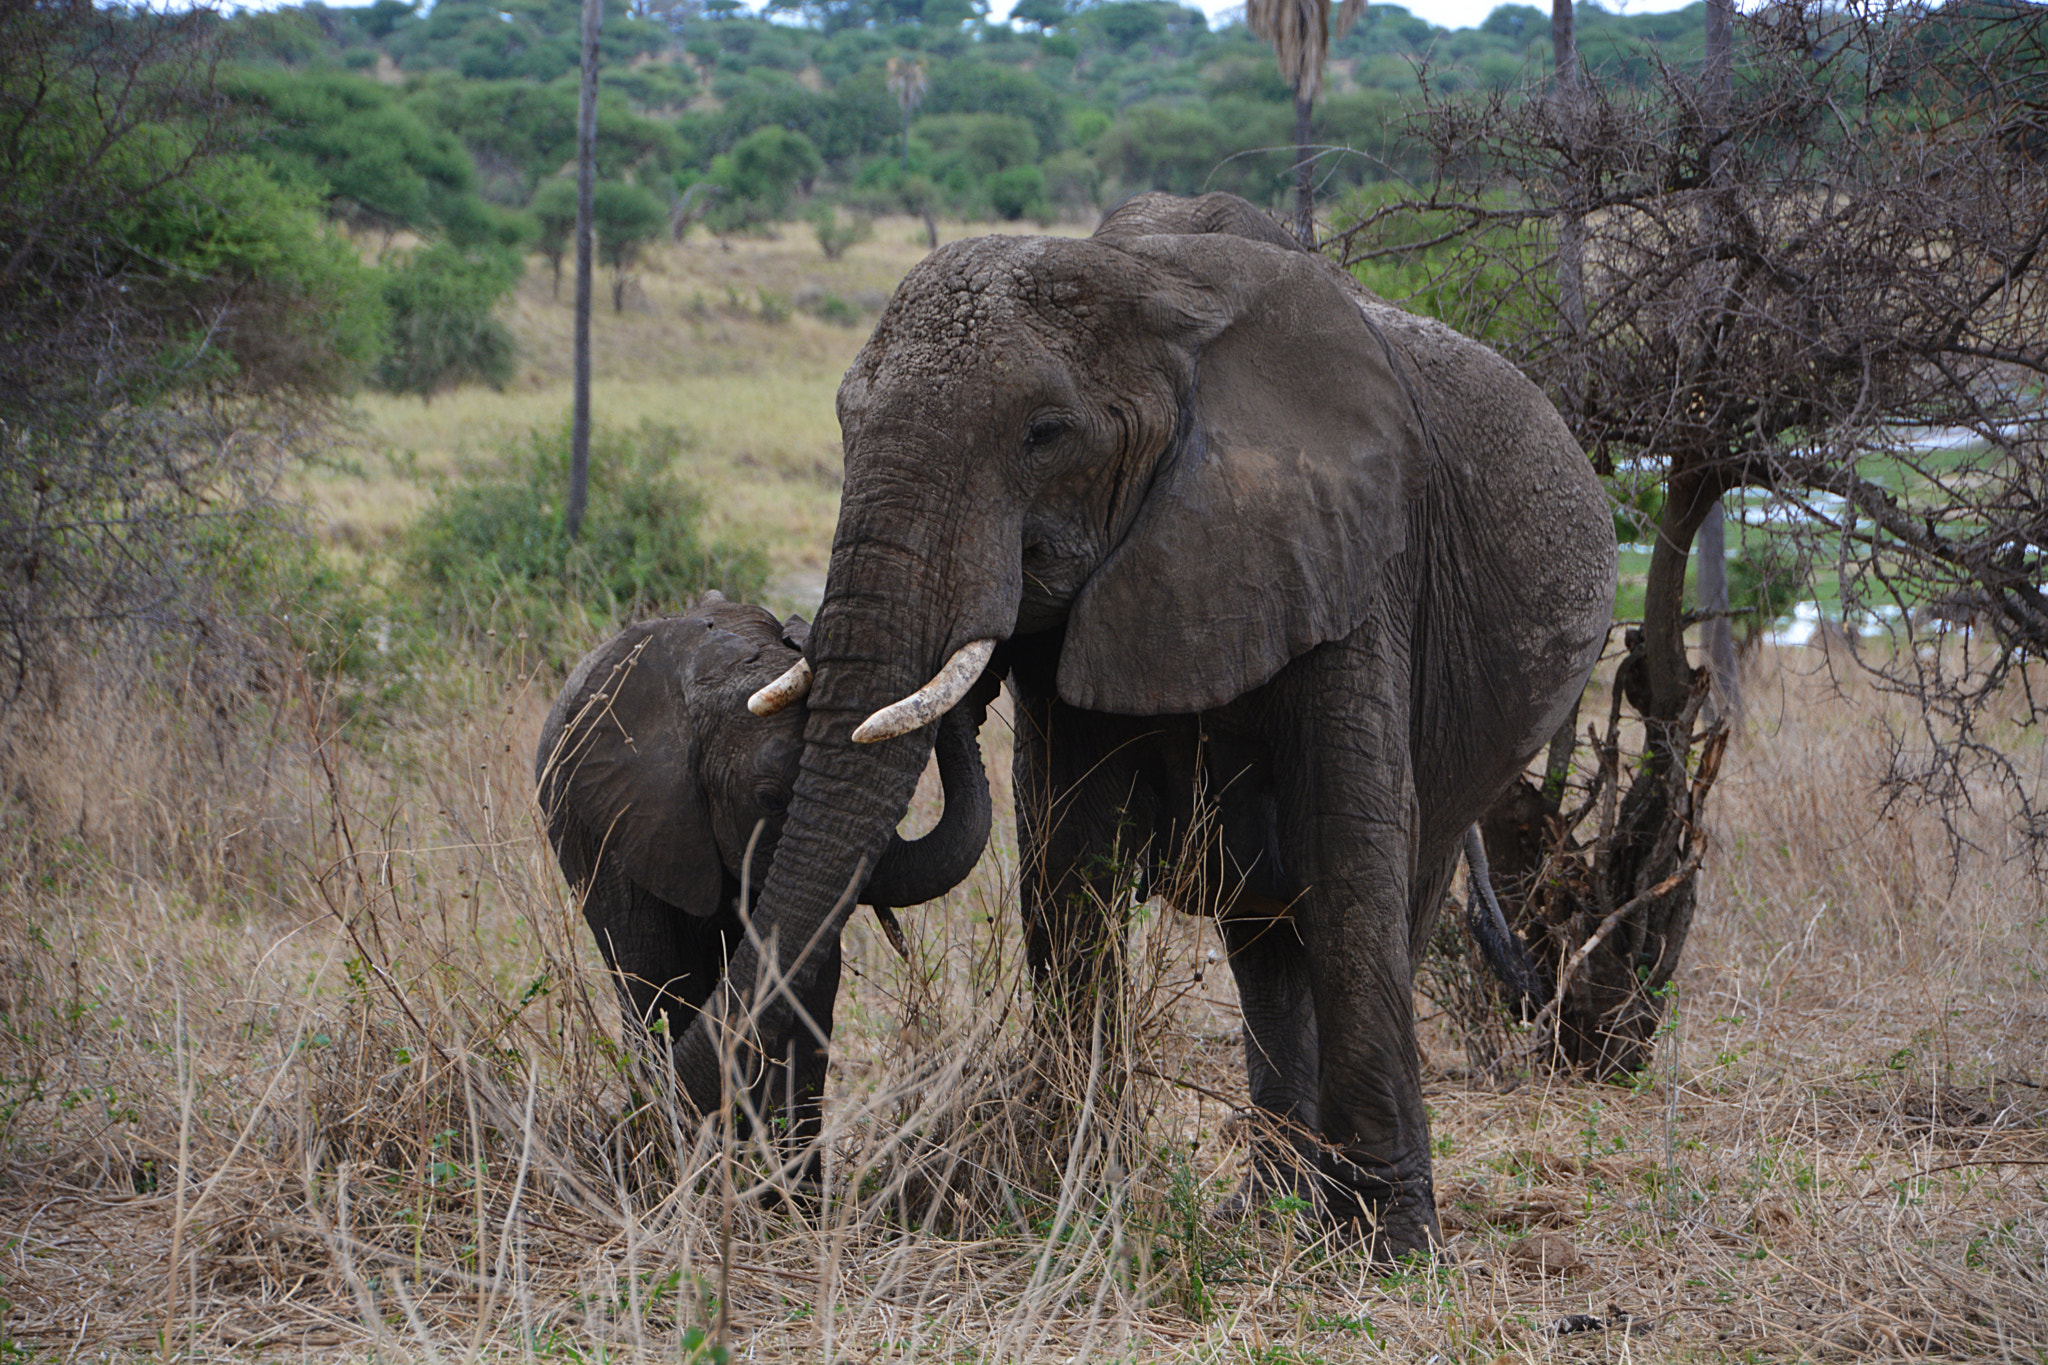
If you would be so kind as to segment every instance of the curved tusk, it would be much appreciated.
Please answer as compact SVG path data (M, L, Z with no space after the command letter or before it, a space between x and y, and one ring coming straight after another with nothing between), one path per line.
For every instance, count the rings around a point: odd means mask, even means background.
M763 717L772 715L807 696L811 688L812 676L811 668L807 660L800 658L783 675L750 696L747 705L752 714Z
M925 686L909 696L873 714L853 732L852 738L855 743L871 743L905 734L937 719L948 711L968 692L983 670L996 644L992 638L972 642L960 648Z

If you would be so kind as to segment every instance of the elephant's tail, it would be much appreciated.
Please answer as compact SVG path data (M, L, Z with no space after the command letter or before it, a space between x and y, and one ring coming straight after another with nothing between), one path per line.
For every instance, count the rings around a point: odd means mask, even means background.
M1488 967L1509 990L1511 1006L1518 1007L1525 1002L1533 1006L1547 998L1549 992L1522 940L1508 927L1493 888L1480 829L1476 823L1464 833L1464 851L1468 869L1467 927L1480 947Z

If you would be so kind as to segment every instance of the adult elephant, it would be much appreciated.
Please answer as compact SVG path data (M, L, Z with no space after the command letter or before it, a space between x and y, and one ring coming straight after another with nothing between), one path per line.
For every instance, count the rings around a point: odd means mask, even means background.
M796 704L763 719L748 712L747 698L796 664L810 628L798 616L781 622L764 609L710 592L683 616L631 624L589 654L573 672L544 721L536 757L536 780L551 842L618 987L628 1019L669 1040L681 1038L746 940L739 904L751 842L751 889L760 888L786 817L802 745L804 707ZM898 933L890 909L935 899L967 877L985 845L992 812L976 735L986 694L970 698L938 726L937 752L945 804L941 820L920 840L892 839L856 899L877 907L893 939ZM836 934L823 948L797 997L804 1026L790 1030L761 1084L758 1105L789 1107L799 1147L816 1127L841 964Z
M1388 1254L1426 1246L1438 1235L1412 1013L1411 976L1466 830L1564 718L1600 651L1613 605L1616 550L1603 491L1555 410L1523 376L1486 347L1372 297L1239 199L1149 196L1119 209L1088 239L988 238L939 249L907 276L838 392L847 474L824 600L805 653L813 674L799 780L757 912L798 995L817 967L801 950L842 923L844 890L885 846L933 742L925 723L974 678L996 643L1017 703L1016 778L1029 960L1054 997L1087 989L1113 902L1100 882L1122 831L1170 831L1199 803L1222 811L1220 860L1240 884L1217 903L1243 1005L1252 1095L1321 1171L1324 1206L1338 1221L1362 1220ZM676 1051L681 1079L701 1107L719 1100L721 1038L730 1030L754 1056L789 1032L788 994L753 1005L722 991ZM749 981L756 967L743 948L728 979Z

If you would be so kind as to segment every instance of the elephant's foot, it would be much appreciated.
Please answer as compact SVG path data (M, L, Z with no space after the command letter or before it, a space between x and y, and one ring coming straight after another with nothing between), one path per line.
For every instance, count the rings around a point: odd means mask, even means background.
M1321 1220L1328 1211L1326 1181L1312 1157L1284 1143L1276 1141L1256 1143L1238 1188L1211 1211L1211 1216L1219 1222L1238 1223L1254 1216L1264 1223L1309 1213Z
M1428 1174L1404 1179L1375 1175L1342 1158L1330 1158L1325 1173L1326 1216L1329 1222L1368 1243L1374 1260L1392 1263L1413 1253L1430 1254L1442 1247L1443 1239L1436 1211L1432 1182Z

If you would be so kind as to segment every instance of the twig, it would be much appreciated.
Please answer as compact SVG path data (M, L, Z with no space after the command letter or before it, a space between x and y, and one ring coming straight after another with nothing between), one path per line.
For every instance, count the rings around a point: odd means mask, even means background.
M1668 877L1635 896L1609 914L1561 968L1553 995L1530 1023L1531 1042L1523 1049L1523 1057L1533 1051L1542 1032L1553 1023L1577 971L1613 930L1632 912L1670 892L1700 867L1704 849L1696 847L1682 865Z

